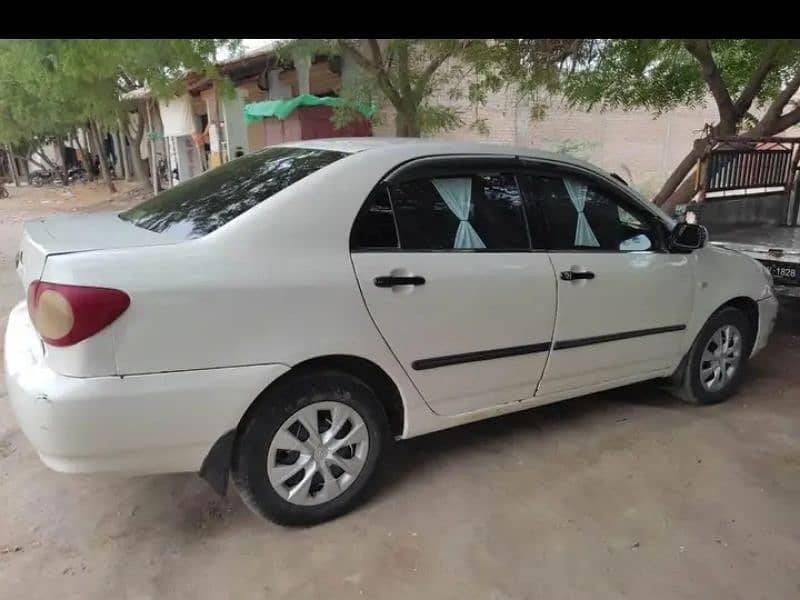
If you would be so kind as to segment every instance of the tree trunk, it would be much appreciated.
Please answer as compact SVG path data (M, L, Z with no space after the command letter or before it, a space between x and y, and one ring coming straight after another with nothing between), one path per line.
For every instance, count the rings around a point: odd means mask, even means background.
M29 173L28 170L28 157L19 157L20 162L19 163L19 167L17 171L18 177L22 180L27 181ZM15 161L15 166L17 166L16 163ZM14 157L15 159L18 157Z
M133 166L133 170L136 180L142 183L147 182L147 172L145 163L141 156L140 148L144 127L144 118L140 110L137 115L137 125L134 132L129 126L130 152L129 157Z
M661 206L661 209L670 214L676 206L689 203L695 194L696 193L694 174L697 168L693 168L691 172L692 176L686 178Z
M147 118L149 147L149 160L152 186L154 195L159 192L159 181L158 166L156 161L155 142L153 138L154 130L153 126L151 105L149 101L147 101Z
M30 164L32 163L40 169L46 169L44 167L33 159L33 155L34 151L29 149L24 160L26 168L26 181L30 184Z
M100 164L100 168L103 179L107 185L111 193L116 193L117 190L110 176L110 172L108 166L108 160L99 136L99 128L96 123L89 123L90 133L96 147L100 148L102 150L98 153Z
M111 152L109 152L108 143L109 130L104 127L97 127L97 137L100 141L100 146L107 161L109 176L111 173L111 169L114 168L114 175L112 179L116 178L117 174L117 159L114 148L114 136L111 136Z
M10 172L13 180L16 187L20 187L19 176L16 167L15 159L13 154L9 145L6 145L6 153L8 161L9 167Z
M73 138L77 146L80 153L80 166L89 173L89 168L87 164L87 156L86 151L83 145L80 140L80 137L77 131L76 131Z
M60 164L60 178L63 185L67 185L67 174L66 155L64 143L64 139L60 136L55 137L55 144Z
M117 147L118 163L120 167L118 175L122 179L127 179L128 171L127 157L126 156L125 139L120 127L117 126L113 133L116 149Z
M687 154L670 175L658 193L653 197L652 202L666 211L670 210L678 204L683 203L679 200L685 199L688 189L690 198L693 191L694 181L691 177L687 179L688 175L693 172L698 161L708 147L708 141L704 139L694 141L692 150ZM674 197L680 188L681 192L679 199ZM688 181L688 187L685 185Z
M86 140L87 160L86 168L90 178L93 182L97 177L99 175L94 172L94 158L97 153L97 145L92 130L91 123L87 122L86 126L83 131Z
M420 137L420 132L415 113L406 113L398 111L395 118L396 134L399 137Z

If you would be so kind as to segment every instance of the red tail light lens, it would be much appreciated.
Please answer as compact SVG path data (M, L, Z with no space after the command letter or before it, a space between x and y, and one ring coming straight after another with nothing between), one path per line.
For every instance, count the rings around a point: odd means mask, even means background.
M34 325L41 336L49 344L55 346L70 346L90 337L114 322L130 306L130 297L124 292L117 289L57 284L37 280L30 283L27 299L29 314Z

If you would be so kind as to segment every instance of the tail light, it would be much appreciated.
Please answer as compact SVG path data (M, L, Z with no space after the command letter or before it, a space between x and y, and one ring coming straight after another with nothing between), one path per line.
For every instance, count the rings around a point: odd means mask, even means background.
M27 301L29 314L36 329L47 343L54 346L70 346L94 335L116 320L130 306L130 297L124 292L117 289L58 284L35 280L29 285Z

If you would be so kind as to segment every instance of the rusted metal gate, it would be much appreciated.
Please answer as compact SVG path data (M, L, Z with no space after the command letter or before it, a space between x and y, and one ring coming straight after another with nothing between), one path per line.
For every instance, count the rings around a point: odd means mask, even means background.
M755 190L767 190L784 192L788 196L786 224L797 225L798 201L797 195L798 175L798 163L800 159L800 138L789 137L749 138L712 138L710 147L700 159L697 172L695 201L713 200L707 195L719 192L740 192L743 196Z

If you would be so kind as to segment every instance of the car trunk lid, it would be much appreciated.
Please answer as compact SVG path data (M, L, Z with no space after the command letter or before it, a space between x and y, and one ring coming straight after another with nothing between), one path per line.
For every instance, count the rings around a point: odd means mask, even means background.
M26 290L32 281L41 277L47 257L51 255L100 250L178 243L182 240L141 228L119 218L116 213L99 213L99 214L55 216L26 222L23 233L21 247L17 257L17 272Z

